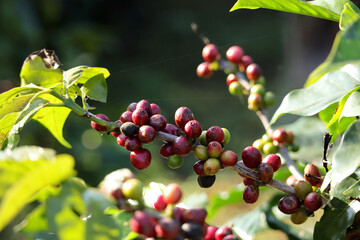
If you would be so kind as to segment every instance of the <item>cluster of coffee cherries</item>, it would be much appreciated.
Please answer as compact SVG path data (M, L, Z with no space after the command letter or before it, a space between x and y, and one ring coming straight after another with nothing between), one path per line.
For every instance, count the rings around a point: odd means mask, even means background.
M322 182L322 178L319 169L313 164L307 164L304 170L304 180L297 180L293 175L289 176L285 183L293 187L295 194L286 196L279 200L278 207L280 211L286 214L291 214L290 219L295 224L301 224L305 222L308 218L314 216L314 212L320 208L323 204L321 194L317 191Z
M258 64L254 63L253 59L249 56L244 54L244 50L239 46L232 46L227 50L226 54L227 64L231 67L226 69L227 77L226 82L228 86L230 94L237 96L245 94L248 95L248 108L251 110L257 111L264 107L269 107L275 103L275 95L271 92L265 90L265 78L263 77L262 70ZM205 62L202 62L197 68L197 74L199 77L206 78L210 77L214 71L219 69L219 62L223 62L220 55L217 47L213 44L208 44L203 48L202 55ZM245 75L250 86L250 89L245 89L238 77L244 78L242 72Z
M282 147L286 146L287 147L289 151L291 151L295 152L299 150L299 146L295 142L294 144L295 137L293 133L289 130L286 130L282 128L277 128L279 129L274 130L271 136L267 134L263 134L262 138L258 139L253 142L252 146L256 147L260 152L267 155L268 154L274 154L278 152L279 148L279 147L283 146Z
M129 169L119 169L107 175L100 185L100 190L105 194L115 199L117 203L117 208L133 213L129 223L130 229L134 232L138 233L143 238L167 239L180 240L188 239L223 240L237 240L238 238L233 233L232 229L226 226L217 227L206 223L205 220L208 212L203 208L193 208L187 209L176 206L180 201L183 194L181 189L177 184L173 183L166 186L161 193L157 195L151 207L146 207L140 204L134 204L134 202L143 202L143 185Z
M245 203L255 203L259 196L259 186L266 184L272 181L274 173L279 169L281 165L281 161L280 157L276 154L269 154L263 159L262 155L258 149L252 146L247 146L242 152L242 158L243 164L249 168L253 169L257 171L258 177L261 182L258 182L250 178L244 177L243 180L244 185L246 186L243 193L243 199Z

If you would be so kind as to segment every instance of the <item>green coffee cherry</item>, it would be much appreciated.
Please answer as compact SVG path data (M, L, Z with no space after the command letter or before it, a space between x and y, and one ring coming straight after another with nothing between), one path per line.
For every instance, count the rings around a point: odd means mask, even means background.
M307 215L304 207L301 208L296 212L292 214L291 213L290 219L292 223L297 224L301 224L305 222L308 218L308 216Z
M166 160L167 164L170 168L175 169L179 168L183 163L183 158L181 156L174 154L175 155L170 155Z
M229 142L230 138L230 133L226 128L222 128L222 129L224 133L224 139L223 144L225 145Z
M197 145L195 148L194 153L195 157L200 160L202 161L206 161L209 157L209 156L207 152L207 147L203 145Z
M298 180L294 185L294 190L295 194L299 199L304 200L308 194L312 192L313 191L312 186L308 181L302 180Z
M278 147L276 146L271 142L268 142L264 144L263 149L264 154L268 155L269 154L274 154L278 152Z
M229 86L229 93L232 95L237 96L242 95L243 91L243 88L239 82L232 82Z
M133 178L125 181L122 188L122 192L127 199L131 199L139 201L142 199L143 187L143 185L141 181L135 178Z
M261 84L255 84L255 85L251 87L250 94L261 94L259 95L264 96L266 92L265 87Z
M252 146L256 148L261 152L263 152L263 148L266 142L262 139L258 139L254 141L252 145Z
M266 92L264 95L263 99L264 105L268 107L274 105L275 103L275 94L272 92Z
M205 146L207 146L208 142L207 144L206 136L206 132L208 131L205 130L203 131L202 132L198 139L199 143Z

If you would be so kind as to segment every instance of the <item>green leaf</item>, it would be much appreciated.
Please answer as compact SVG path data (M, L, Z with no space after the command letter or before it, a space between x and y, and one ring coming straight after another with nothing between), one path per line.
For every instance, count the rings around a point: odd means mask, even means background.
M14 155L15 159L21 158L21 162L12 160L7 153L1 153L0 170L0 197L2 197L0 205L0 231L14 218L36 193L47 186L57 184L74 174L74 159L68 155L58 155L54 161L52 157L48 160L42 158L38 159L34 157L39 156L47 156L34 153L34 155L30 152L19 148L14 151Z
M329 55L326 60L313 71L309 76L304 86L309 86L313 84L326 74L339 69L351 63L355 67L359 67L360 63L360 20L356 20L353 24L349 25L345 31L339 31L335 39L331 50ZM341 82L341 80L338 81Z
M62 70L58 68L54 68L50 66L45 64L43 60L40 56L34 56L29 58L25 61L20 73L20 77L22 80L22 85L31 83L38 86L49 87L55 86L57 84L62 81L63 77Z
M304 116L311 116L321 111L333 103L337 102L349 91L356 87L360 82L360 66L351 65L347 65L336 71L330 72L322 77L319 81L308 87L292 91L286 95L281 104L271 119L271 123L274 123L278 118L287 113Z
M343 108L340 118L347 117L352 117L359 116L360 114L360 91L356 91L352 93L347 100Z
M357 87L353 89L343 96L343 97L340 101L338 105L337 109L334 114L332 118L329 123L328 122L327 128L334 124L335 122L339 122L339 121L341 118L342 112L345 105L347 101L351 94L352 94L356 91L360 89L360 88L358 85ZM350 107L351 109L351 106Z
M102 74L104 79L108 78L110 75L109 71L105 68L95 67L82 66L78 66L68 70L64 72L64 84L65 88L68 88L74 84L84 84L90 79L96 76L97 75Z
M68 148L71 148L71 145L64 139L63 134L63 129L65 122L71 111L69 108L63 107L46 107L38 111L33 118L34 120L38 122L46 128L62 145ZM62 102L58 99L50 95L45 95L47 96L42 96L42 97L47 99L49 102L54 103L58 103Z
M83 94L83 95L87 96L92 99L95 100L106 103L107 93L107 85L103 74L98 74L91 78L82 86L81 90Z
M354 7L348 3L346 3L342 12L341 13L340 19L339 23L340 29L345 30L353 23L357 21L358 20L360 16L359 13L359 9L356 7Z
M328 130L329 134L333 135L332 138L332 142L336 142L335 141L339 135L343 133L356 119L355 117L342 117L339 122L338 120L328 128ZM325 109L319 112L319 117L327 126L328 124L332 118L338 106L338 103L333 103Z
M25 86L23 87L16 87L9 90L5 92L0 94L0 105L1 109L3 105L6 101L7 103L11 97L12 98L19 96L17 95L25 95L34 94L44 90L43 88L29 86ZM0 111L4 114L6 114L7 113L3 113L4 108Z
M327 1L321 0L317 0L309 2L302 1L298 0L274 0L270 1L266 0L238 0L235 4L230 11L232 11L243 8L250 9L254 9L263 8L287 12L304 15L336 21L339 21L340 14L343 6L348 0L333 1L330 3Z
M130 220L132 216L132 213L128 212L127 212L124 210L119 210L118 208L114 207L110 207L105 210L105 214L108 214L112 216L120 227L119 229L121 229L121 235L119 239L124 239L130 235L132 233L129 224ZM138 235L134 236L137 237Z
M332 162L332 172L333 170L331 187L332 187L339 183L344 179L354 173L360 163L360 149L359 145L360 141L360 121L356 121L348 128L343 137L339 147L335 153L334 158Z
M207 208L208 216L207 214L207 219L210 219L215 216L216 212L222 207L233 204L239 204L243 201L242 197L244 188L243 185L238 185L231 188L227 191L221 192L212 196L209 200L209 204Z

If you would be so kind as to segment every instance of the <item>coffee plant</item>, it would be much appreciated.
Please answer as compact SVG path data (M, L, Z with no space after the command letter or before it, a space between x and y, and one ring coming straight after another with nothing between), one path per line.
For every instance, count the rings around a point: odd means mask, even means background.
M360 239L360 118L360 10L349 0L332 1L268 0L239 0L231 10L264 8L306 15L339 22L339 30L327 59L311 73L303 88L288 93L269 121L266 108L275 103L275 94L266 90L266 79L260 65L240 46L231 46L224 54L202 33L196 24L192 24L192 29L204 43L202 51L203 62L196 68L197 75L210 81L215 70L225 72L224 85L235 98L247 99L247 108L258 116L264 127L262 138L249 140L249 146L243 149L227 149L230 139L242 136L230 136L230 132L222 126L203 126L191 109L180 104L178 109L174 109L174 119L162 114L161 106L144 99L128 104L128 108L119 110L119 119L110 120L104 113L96 112L88 100L106 102L108 88L106 80L110 75L107 69L98 67L80 66L65 70L60 68L61 64L54 51L44 49L34 52L26 58L20 72L21 85L0 94L0 227L0 233L9 232L24 239L196 239L214 240L252 239L256 234L268 229L282 230L290 239ZM187 155L193 155L197 160L193 165L193 171L197 176L198 188L211 188L216 181L216 174L220 171L236 171L243 182L226 192L226 198L222 195L211 196L208 205L203 207L191 206L177 183L164 184L152 182L146 187L129 168L117 169L105 176L98 188L91 188L81 179L76 177L73 157L67 154L56 154L54 150L33 146L18 146L21 129L31 120L39 121L65 148L72 146L63 138L63 125L71 112L89 120L89 125L105 137L112 138L129 152L129 160L134 168L140 170L148 168L152 161L152 153L146 146L154 141L164 141L159 150L169 168L176 169L182 165ZM231 204L253 204L263 197L267 199L260 206L219 226L210 223L218 209ZM307 146L311 145L318 127L323 132L322 147L318 150L324 157L313 162L306 159ZM274 127L274 123L286 113L301 116L295 123ZM297 226L306 222L310 218L315 218L311 231L305 231ZM266 188L276 188L277 194L266 195ZM322 130L322 124L326 124L326 130Z

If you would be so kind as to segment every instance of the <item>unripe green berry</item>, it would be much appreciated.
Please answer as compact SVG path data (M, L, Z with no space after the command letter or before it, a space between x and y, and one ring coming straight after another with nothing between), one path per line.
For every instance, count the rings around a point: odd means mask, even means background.
M242 95L243 91L243 88L239 82L232 82L229 86L229 93L232 95L237 96Z
M224 128L220 128L223 130L224 134L224 139L223 144L226 145L230 140L230 136L231 136L229 131L227 130L229 129Z
M194 153L195 157L200 160L202 161L206 161L209 157L209 156L207 152L207 147L203 145L197 145L195 148Z
M288 148L289 151L295 152L299 151L300 147L298 144L291 144L293 145L289 145Z
M262 96L260 94L254 93L255 94L250 94L248 98L248 106L249 110L257 111L261 108L263 103Z
M308 218L307 214L305 210L305 208L301 207L303 208L301 208L296 212L292 214L291 213L290 219L292 223L297 224L301 224L305 222Z
M206 132L208 131L205 130L203 131L202 132L198 139L199 143L205 146L207 146L208 142L207 144L206 136Z
M270 154L274 154L278 152L278 147L276 146L271 142L268 142L264 144L263 149L264 154L268 155Z
M262 138L266 143L269 142L273 142L272 137L267 134L264 134L262 137Z
M263 153L263 148L265 144L265 141L262 139L258 139L254 141L252 145L252 146L256 148L261 152Z
M299 199L304 200L308 194L312 192L313 190L311 185L308 181L302 180L298 180L294 185L294 190L295 194Z
M272 92L266 92L264 95L263 99L264 105L268 107L274 105L275 103L275 94Z
M130 199L137 200L137 201L141 200L143 191L143 185L141 181L135 178L133 178L125 181L122 188L122 193L124 194L125 198Z
M205 161L204 166L204 172L208 175L215 175L219 170L221 166L219 160L215 158L209 158L209 159Z
M175 155L170 155L166 160L167 164L170 168L175 169L179 168L183 163L183 158L181 156L174 154Z
M250 92L250 94L261 94L259 95L264 96L266 92L265 87L261 84L255 84L255 85L251 87Z

